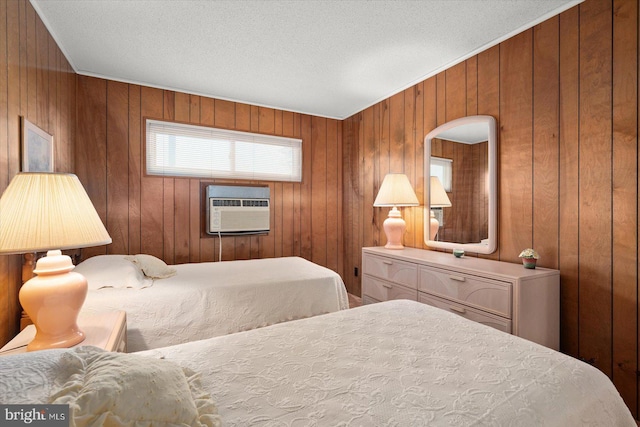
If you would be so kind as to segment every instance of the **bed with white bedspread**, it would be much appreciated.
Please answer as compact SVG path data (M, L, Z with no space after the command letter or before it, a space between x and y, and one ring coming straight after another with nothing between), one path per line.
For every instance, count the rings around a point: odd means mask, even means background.
M0 358L0 400L6 403L67 403L81 420L116 418L121 422L134 415L137 423L152 417L156 426L181 420L190 425L227 426L476 426L636 426L633 418L610 380L599 370L569 356L426 305L410 301L390 301L234 334L133 354L97 353L86 347L70 350L54 350ZM110 383L124 395L105 389ZM154 372L150 382L147 372Z
M261 327L277 323L331 312L348 308L347 293L341 277L331 270L299 257L293 257L183 264L167 266L176 272L172 277L151 279L140 275L134 265L122 256L110 255L90 258L75 269L86 277L90 288L82 310L88 313L123 310L127 313L127 347L129 352L167 346ZM145 255L156 263L160 260Z

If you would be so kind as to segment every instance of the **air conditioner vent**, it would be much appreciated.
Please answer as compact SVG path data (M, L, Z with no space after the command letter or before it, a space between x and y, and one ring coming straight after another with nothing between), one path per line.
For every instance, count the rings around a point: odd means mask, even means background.
M207 187L208 202L207 207L207 234L231 235L252 234L267 234L270 229L270 194L269 187L218 186L213 185Z

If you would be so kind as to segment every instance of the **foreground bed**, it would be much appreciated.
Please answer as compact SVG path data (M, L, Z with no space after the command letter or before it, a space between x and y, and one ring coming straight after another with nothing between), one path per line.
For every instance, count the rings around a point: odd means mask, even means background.
M190 383L192 400L183 402L178 406L190 405L192 425L217 425L220 419L225 426L290 426L294 425L345 426L466 426L470 425L553 426L636 426L632 416L609 379L594 367L549 349L426 305L408 301L391 301L226 336L123 356L151 366L163 366L162 373L184 368L182 384ZM60 363L65 351L47 351L45 362L35 363L33 358L45 358L43 354L0 357L0 400L11 403L52 401L71 404L79 412L86 412L91 396L110 396L115 394L84 385L84 394L70 387L68 379L83 369L84 378L96 381L91 354L73 353L73 363ZM140 400L153 395L157 405L167 405L162 396L152 393L149 384L137 386L138 401L127 401L127 405L138 405L137 417L149 415ZM35 387L27 385L37 369L42 373L32 382L42 384ZM54 381L67 384L57 394ZM163 406L163 414L181 409ZM98 410L86 417L107 416ZM193 371L200 373L200 387L196 382ZM178 390L180 385L170 386L163 389ZM125 385L133 375L127 371ZM21 373L21 380L15 380L17 370ZM120 409L107 410L112 415Z
M90 287L82 312L94 313L124 309L127 314L127 345L130 352L172 345L256 328L280 322L322 314L348 308L348 297L342 280L337 273L299 257L295 257L185 264L170 266L176 272L172 277L151 279L137 274L133 264L122 256L113 255L90 258L75 269L87 277ZM146 255L141 267L155 266L160 261Z

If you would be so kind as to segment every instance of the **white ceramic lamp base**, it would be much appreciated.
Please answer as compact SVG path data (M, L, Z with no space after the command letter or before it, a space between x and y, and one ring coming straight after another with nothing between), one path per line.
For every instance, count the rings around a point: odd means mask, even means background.
M387 242L384 248L391 249L404 249L402 242L402 238L406 228L406 224L401 215L398 209L394 206L390 211L387 219L384 221L383 226L387 238Z
M430 238L435 241L436 239L437 234L439 230L439 223L435 216L435 215L432 209L430 212Z
M83 341L86 337L77 325L77 317L86 297L87 291L87 281L82 275L71 271L74 267L69 256L62 255L60 251L49 251L46 257L41 258L37 263L34 272L38 275L25 283L20 290L19 299L22 306L34 323L36 330L36 335L32 342L28 344L27 351L32 351L50 348L63 348L70 347Z

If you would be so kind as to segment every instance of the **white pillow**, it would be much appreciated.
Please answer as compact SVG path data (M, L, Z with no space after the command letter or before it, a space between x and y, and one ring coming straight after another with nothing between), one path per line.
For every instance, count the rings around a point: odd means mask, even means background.
M95 290L108 287L113 288L132 288L139 289L151 286L154 282L145 276L139 268L131 262L125 259L125 255L100 255L89 258L76 266L74 271L83 275L88 280L88 289Z
M168 278L174 276L177 272L175 268L170 267L163 261L151 255L143 254L139 254L134 256L127 256L124 258L135 264L141 269L145 276L155 279Z
M200 426L219 427L221 423L216 407L210 396L201 387L198 374L169 361L130 354L107 352L95 347L77 347L65 353L60 360L61 371L49 400L53 404L68 404L73 425L77 427L95 425L128 426Z

